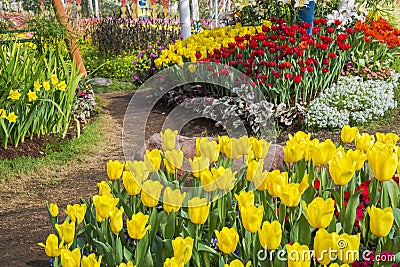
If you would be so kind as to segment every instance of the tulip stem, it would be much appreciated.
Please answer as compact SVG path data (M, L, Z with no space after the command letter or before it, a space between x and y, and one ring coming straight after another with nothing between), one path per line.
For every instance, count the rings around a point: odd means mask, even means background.
M340 219L342 226L343 230L344 228L344 218L345 214L344 207L344 185L340 185L340 201L339 206L340 212L339 210L340 214Z

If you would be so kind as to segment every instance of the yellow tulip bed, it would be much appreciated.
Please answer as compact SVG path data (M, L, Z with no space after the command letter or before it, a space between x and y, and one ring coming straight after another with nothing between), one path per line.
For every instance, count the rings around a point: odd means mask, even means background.
M342 128L340 144L335 144L329 139L320 141L301 131L290 136L283 149L284 157L281 170L270 170L263 168L270 146L265 140L244 136L237 139L224 136L218 137L218 142L202 138L196 139L196 156L189 159L190 170L182 175L183 152L175 143L177 132L169 129L162 133L163 150L146 151L143 160L123 162L110 160L107 164L107 173L109 180L98 183L98 194L87 200L82 199L80 204L68 205L65 211L67 218L59 222L59 207L53 203L47 207L55 233L49 235L43 247L47 256L52 257L54 266L215 266L372 266L395 266L399 260L400 220L399 198L400 148L397 144L399 136L392 133L371 135L359 132L358 128L346 126ZM233 163L238 161L242 162L240 167Z

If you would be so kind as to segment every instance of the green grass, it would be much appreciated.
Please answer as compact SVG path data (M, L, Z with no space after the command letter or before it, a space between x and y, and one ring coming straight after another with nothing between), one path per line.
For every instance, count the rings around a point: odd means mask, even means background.
M108 86L93 86L94 92L97 93L101 93L118 92L125 91L136 90L138 86L134 83L130 82L116 80L112 80L112 83Z
M43 157L38 159L27 157L17 158L13 160L0 160L0 174L1 172L0 180L14 178L24 174L28 174L34 171L44 172L49 169L58 170L71 161L79 159L79 157L85 155L95 152L97 147L103 136L102 131L103 126L107 124L107 119L105 115L100 115L93 123L89 124L85 127L81 136L70 141L61 143L59 150Z

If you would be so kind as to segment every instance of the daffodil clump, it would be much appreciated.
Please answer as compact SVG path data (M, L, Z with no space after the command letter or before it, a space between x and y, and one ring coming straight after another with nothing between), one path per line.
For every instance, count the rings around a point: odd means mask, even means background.
M70 125L72 113L73 115L75 90L81 77L78 73L74 62L65 61L62 53L55 52L48 50L45 55L40 53L29 45L23 45L15 43L1 45L0 60L0 140L4 148L9 144L17 146L21 142L28 136L32 137L35 135L57 133L65 135Z
M340 145L328 140L311 139L311 135L301 132L291 135L283 148L284 158L282 170L269 170L265 164L275 152L270 143L262 139L244 136L239 137L197 138L195 155L188 160L188 165L184 168L184 153L177 143L177 132L168 129L161 133L162 149L147 150L142 160L122 162L110 160L107 164L107 175L109 180L98 183L98 194L87 200L81 200L81 204L68 205L66 211L67 217L63 223L58 223L58 206L51 203L48 208L55 234L50 234L43 246L47 255L54 258L54 266L176 266L347 266L362 263L366 250L374 255L391 255L385 263L390 265L398 261L399 217L399 197L400 193L398 177L400 173L398 135L391 133L378 133L374 136L360 132L357 128L346 125L342 130ZM368 186L366 193L361 188L366 182Z

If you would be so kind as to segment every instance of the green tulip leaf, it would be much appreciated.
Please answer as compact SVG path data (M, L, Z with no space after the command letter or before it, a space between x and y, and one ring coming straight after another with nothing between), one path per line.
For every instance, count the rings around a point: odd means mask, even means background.
M113 252L113 251L110 245L96 240L93 240L93 241L97 247L98 247L100 251L103 251L102 255L105 255L105 259L108 265L111 266L115 266L115 262L112 256Z
M135 265L139 266L143 266L141 263L143 259L147 253L149 249L149 242L150 244L149 237L149 233L146 233L144 237L139 241L136 250L136 255L135 260L137 264Z
M198 251L200 252L204 252L211 253L215 255L218 255L219 253L217 251L210 247L202 243L198 243Z
M132 259L132 254L130 250L125 247L123 249L123 253L125 261L131 261Z
M168 215L167 222L165 226L165 230L164 237L167 239L171 239L174 237L176 225L176 214L172 209L172 212Z
M154 255L155 255L154 260L154 266L162 266L164 261L165 261L164 248L163 240L157 234L152 244L151 250Z
M399 227L400 227L400 209L398 208L393 208L393 213L396 225Z
M400 189L398 184L392 179L383 183L384 189L384 191L388 192L390 199L392 208L399 208L399 203Z
M123 252L121 240L118 236L116 242L115 254L115 258L117 266L118 265L122 262L123 258Z
M144 258L143 259L140 263L140 265L138 264L137 266L154 266L154 265L151 253L150 254L150 250L147 250L147 253L146 253Z
M346 208L345 209L345 219L343 223L344 223L344 232L348 234L352 234L353 227L356 220L356 210L359 205L359 197L362 191L360 190L359 190L352 195L349 200Z

